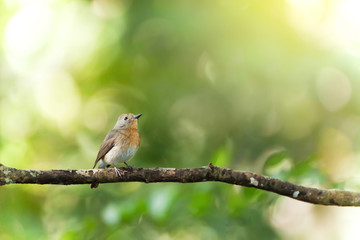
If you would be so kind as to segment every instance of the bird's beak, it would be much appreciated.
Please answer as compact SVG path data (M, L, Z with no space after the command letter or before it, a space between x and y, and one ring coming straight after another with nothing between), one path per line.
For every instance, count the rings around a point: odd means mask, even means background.
M141 114L136 115L135 114L134 119L137 119L141 117L142 116L142 112Z

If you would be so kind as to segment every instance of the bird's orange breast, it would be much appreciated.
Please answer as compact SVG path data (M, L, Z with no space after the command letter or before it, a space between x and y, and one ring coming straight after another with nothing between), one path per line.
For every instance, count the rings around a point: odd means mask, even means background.
M139 147L141 139L139 131L135 128L133 128L129 130L130 132L129 136L129 141L131 146L135 146Z

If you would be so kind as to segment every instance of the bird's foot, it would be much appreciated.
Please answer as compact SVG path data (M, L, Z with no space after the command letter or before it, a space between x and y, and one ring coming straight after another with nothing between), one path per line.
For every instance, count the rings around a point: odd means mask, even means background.
M122 174L121 171L125 172L124 171L119 169L115 166L114 165L114 169L117 176L122 177L123 176L123 172Z

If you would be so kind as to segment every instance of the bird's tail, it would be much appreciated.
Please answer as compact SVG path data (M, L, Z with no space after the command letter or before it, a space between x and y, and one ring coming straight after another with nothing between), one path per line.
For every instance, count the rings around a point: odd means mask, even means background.
M105 161L104 163L101 159L100 162L98 169L105 169L106 167ZM92 183L90 187L92 189L97 188L99 185L99 183ZM96 165L97 164L95 164L94 169Z

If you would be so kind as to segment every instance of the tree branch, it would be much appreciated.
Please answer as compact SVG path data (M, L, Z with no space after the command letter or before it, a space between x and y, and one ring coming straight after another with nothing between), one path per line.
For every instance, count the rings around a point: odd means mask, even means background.
M356 192L337 190L333 189L329 190L306 187L277 179L253 173L234 170L215 166L210 163L209 166L197 168L173 169L175 168L119 168L123 173L121 177L117 177L113 168L102 170L97 169L83 170L49 170L45 171L39 170L30 170L11 168L0 164L0 185L15 184L52 184L63 185L80 184L103 183L126 182L143 182L147 183L162 182L171 182L188 183L214 181L254 188L272 192L298 200L310 203L324 205L351 206L360 206L360 193Z

